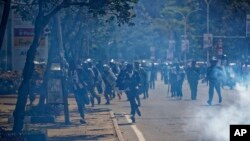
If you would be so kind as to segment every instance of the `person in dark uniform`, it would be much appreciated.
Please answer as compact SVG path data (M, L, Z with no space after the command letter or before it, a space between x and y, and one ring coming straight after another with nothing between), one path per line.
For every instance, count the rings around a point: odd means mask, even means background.
M150 73L151 71L150 78L150 82L149 83L150 89L155 89L155 82L157 78L157 70L155 66L154 62L150 63L152 64L150 70L151 68Z
M118 77L119 73L120 73L120 69L118 63L113 59L111 59L109 63L109 68L110 66L111 70L116 77ZM114 88L112 91L112 98L111 96L112 99L116 97L116 92ZM118 93L118 97L120 98L120 93Z
M196 65L196 61L192 61L191 65L187 70L187 74L186 72L188 82L190 87L191 93L191 98L192 100L196 100L197 96L197 89L198 83L200 76L199 68Z
M127 64L127 70L125 78L126 87L125 92L127 93L128 99L130 103L131 109L131 119L134 124L135 120L135 113L136 113L140 116L141 116L141 112L140 112L138 104L136 100L136 97L138 93L140 82L140 77L138 72L136 71L134 71L133 66L132 64Z
M183 95L182 90L182 86L184 81L185 75L184 69L182 67L181 69L179 64L176 64L175 68L176 66L176 95L178 99L182 99Z
M114 92L113 93L114 88L116 85L116 81L117 79L115 75L112 71L110 67L106 64L104 64L103 67L104 70L102 76L105 86L104 94L106 101L106 105L109 105L110 103L111 98Z
M145 87L144 83L145 85L146 78L146 74L144 70L140 67L140 63L136 61L134 64L134 72L135 70L137 74L138 73L140 78L138 79L140 80L139 83L139 87L136 97L137 103L138 101L138 106L141 106L140 95L141 94L144 92Z
M86 86L87 84L88 92L89 92L91 97L90 98L92 107L94 107L94 98L96 98L98 102L99 105L101 101L101 99L100 95L97 94L95 90L95 75L92 69L91 67L90 69L88 62L86 61L85 60L82 64L83 70L82 68L82 73L78 75L81 75L79 76L81 81L84 82L85 82Z
M149 83L150 71L146 64L146 61L144 60L142 61L142 65L143 73L142 71L143 76L142 74L143 78L142 85L143 90L142 88L143 91L142 92L144 96L143 98L145 98L143 99L149 98L149 91L148 93L149 89Z
M96 88L99 95L103 93L102 83L103 83L102 77L100 72L96 66L94 64L93 66L93 61L91 59L87 59L87 60L90 70L91 68L94 74L94 83ZM101 103L101 99L98 97L94 97L97 99L99 105Z
M217 63L218 61L216 57L212 57L211 61L210 59L210 64L211 64L209 68L208 66L207 73L207 78L206 78L208 82L209 86L209 98L207 102L210 105L212 105L212 102L214 93L214 89L215 89L218 95L219 101L220 104L222 101L221 91L220 86L221 81L223 78L223 73L221 67L217 66Z
M166 62L164 65L163 63L162 70L163 76L164 84L168 84L169 82L169 66Z
M175 98L177 94L176 93L177 80L176 69L172 64L171 67L169 74L169 81L168 94L169 92L169 91L170 90L171 96L171 98ZM170 89L169 89L169 88L170 86Z
M120 67L121 69L120 68L120 73L118 74L116 82L116 86L118 90L117 94L120 101L121 99L121 97L126 87L125 84L126 70L127 72L126 65L124 62Z
M82 67L79 65L77 65L75 70L72 70L71 77L72 75L71 79L72 79L75 98L77 105L78 111L80 115L81 119L80 118L80 123L84 124L86 123L85 118L85 104L89 104L89 99L87 89L85 82L81 81L79 78L79 74L83 73L82 72Z

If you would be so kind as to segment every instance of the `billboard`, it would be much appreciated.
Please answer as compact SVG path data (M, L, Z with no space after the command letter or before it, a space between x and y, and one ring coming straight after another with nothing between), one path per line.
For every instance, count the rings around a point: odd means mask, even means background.
M22 71L25 63L26 59L27 52L29 48L32 43L34 35L34 27L30 21L23 21L20 16L19 16L13 12L12 17L12 63L12 68L13 70ZM35 58L36 62L37 61L47 62L48 52L48 41L47 37L44 36L40 41L39 47L37 48L37 52Z

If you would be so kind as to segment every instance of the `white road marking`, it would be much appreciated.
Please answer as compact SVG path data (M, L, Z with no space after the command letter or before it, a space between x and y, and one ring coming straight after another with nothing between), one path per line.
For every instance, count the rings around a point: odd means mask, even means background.
M132 126L131 124L131 127L134 131L136 135L137 136L139 141L146 141L142 133L137 127L137 126L133 124ZM125 115L126 118L128 122L132 122L129 115Z

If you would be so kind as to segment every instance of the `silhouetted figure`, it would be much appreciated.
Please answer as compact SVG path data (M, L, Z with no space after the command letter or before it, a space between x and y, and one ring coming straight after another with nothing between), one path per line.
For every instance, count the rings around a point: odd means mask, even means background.
M126 88L125 92L127 93L128 99L130 103L131 109L131 119L134 124L135 120L135 113L137 112L138 115L141 116L141 113L139 109L138 103L136 101L136 97L138 93L140 82L140 77L138 72L136 71L134 71L133 66L132 64L127 64L127 70L125 79L126 81Z
M191 98L192 100L196 100L197 96L197 89L198 83L200 76L199 68L196 65L196 61L192 61L191 66L191 67L187 69L187 79L190 87L191 93Z
M114 91L113 93L114 88L116 85L117 78L113 72L112 71L110 67L106 64L102 67L104 68L104 72L103 72L102 76L105 86L104 94L106 101L106 105L109 105L110 104L110 100L113 96Z
M182 86L184 81L185 75L184 69L182 67L181 69L178 63L175 67L176 67L176 75L175 73L176 77L176 95L178 99L182 99L183 95L182 90Z
M206 78L208 82L209 86L209 98L207 102L210 105L212 105L212 102L214 93L214 89L215 89L218 95L219 99L219 103L220 103L222 102L222 98L221 93L220 84L223 78L223 75L221 67L217 66L217 62L218 62L217 58L213 57L210 61L211 66L209 68L208 66L207 73L207 78Z
M151 72L150 75L150 82L149 83L150 89L155 89L155 82L157 78L157 72L156 68L154 64L154 62L152 62L152 65L150 71Z

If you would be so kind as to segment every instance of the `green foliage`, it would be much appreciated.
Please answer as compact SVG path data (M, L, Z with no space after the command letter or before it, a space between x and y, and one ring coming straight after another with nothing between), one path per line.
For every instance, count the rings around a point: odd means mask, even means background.
M127 23L130 24L130 19L136 16L134 15L133 14L133 10L132 12L134 5L139 1L137 0L85 0L16 0L13 4L16 13L20 14L23 19L26 20L34 20L40 11L43 15L44 16L51 14L52 11L59 7L62 9L63 8L69 8L80 9L84 7L88 9L88 11L85 10L84 12L89 12L90 14L91 12L94 17L101 16L110 16L110 20L114 19L116 18L119 25Z
M206 10L207 6L204 0L153 0L125 0L91 0L86 4L79 4L85 0L78 0L72 1L68 0L68 1L63 8L68 8L61 13L63 19L64 39L65 43L68 48L75 47L80 47L88 45L91 53L103 52L108 48L114 51L114 55L119 50L124 53L130 51L134 51L134 56L132 52L128 58L134 58L136 53L139 56L149 57L150 53L149 51L151 46L156 46L159 53L160 52L165 52L168 46L168 40L174 38L177 42L177 54L181 44L181 37L184 33L184 25L185 27L184 17L187 17L187 34L190 41L190 51L189 56L194 56L191 54L197 54L200 58L204 57L202 48L203 44L203 34L207 32L206 21ZM222 1L210 0L210 32L215 36L242 36L245 32L245 24L246 14L249 10L250 4L249 0L230 0ZM38 5L39 0L36 0L31 4L29 0L20 0L23 4L16 5L16 11L20 13L24 19L31 20L38 14ZM43 9L45 15L52 11L57 6L61 4L64 0L44 0ZM235 52L238 42L242 42L242 40L231 41L224 38L225 52L232 55ZM132 27L122 26L121 25L126 23L129 25L135 25ZM216 43L218 39L216 37L213 42ZM92 39L86 44L88 38ZM108 45L110 42L115 44Z
M43 16L50 13L55 7L59 6L62 2L63 1L53 0L42 0L44 1L38 0L15 0L12 4L12 6L15 12L19 14L23 20L30 21L34 21L37 15L38 15L39 9L39 5L41 5L41 9L44 14ZM40 4L38 3L41 2Z

